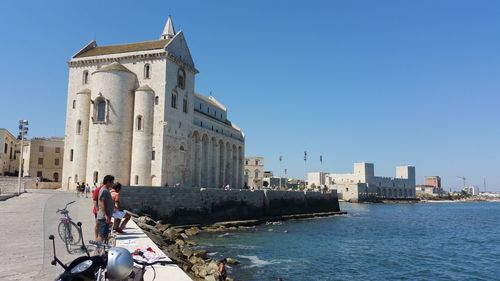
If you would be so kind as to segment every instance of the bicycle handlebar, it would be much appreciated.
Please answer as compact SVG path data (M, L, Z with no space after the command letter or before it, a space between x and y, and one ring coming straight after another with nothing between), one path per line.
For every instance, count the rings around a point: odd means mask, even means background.
M59 209L55 212L57 213L61 212L66 211L67 207L71 204L75 203L77 201L72 201L68 203L67 203L63 209Z

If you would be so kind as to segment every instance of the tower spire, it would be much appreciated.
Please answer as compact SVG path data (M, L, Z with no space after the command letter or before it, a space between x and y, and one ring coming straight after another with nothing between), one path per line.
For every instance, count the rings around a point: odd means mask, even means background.
M167 21L160 39L170 39L175 36L175 31L172 20L170 14L167 20Z

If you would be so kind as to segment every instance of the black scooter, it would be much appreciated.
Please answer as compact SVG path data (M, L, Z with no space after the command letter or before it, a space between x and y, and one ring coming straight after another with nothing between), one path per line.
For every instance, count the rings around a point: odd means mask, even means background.
M101 268L106 268L107 262L107 255L90 256L90 254L84 242L81 224L83 223L77 222L78 230L82 238L82 244L81 249L86 252L86 256L81 256L72 261L68 266L64 264L57 258L56 253L55 246L54 235L50 235L48 239L52 240L53 248L54 258L51 263L53 265L59 264L65 271L54 280L59 281L92 281L96 278L95 273ZM98 243L100 245L104 244Z

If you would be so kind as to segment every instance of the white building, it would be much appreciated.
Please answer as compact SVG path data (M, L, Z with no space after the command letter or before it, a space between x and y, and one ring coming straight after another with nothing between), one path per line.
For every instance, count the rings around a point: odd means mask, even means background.
M308 187L318 187L327 185L326 178L329 174L324 172L311 172L309 173L308 174L307 183Z
M480 192L479 193L479 188L477 186L471 185L467 185L469 186L464 187L462 190L466 193L473 196L478 196Z
M108 46L98 46L96 42L92 41L75 54L68 63L69 72L63 176L63 187L69 189L78 181L100 182L107 173L113 175L124 185L156 186L171 185L213 187L229 184L234 188L243 187L244 135L241 129L227 119L227 108L214 98L197 94L194 89L196 69L183 32L175 32L170 16L159 40Z
M364 163L354 163L354 172L345 174L325 173L311 173L308 176L310 184L315 183L321 184L321 182L330 187L337 190L340 199L353 202L364 201L371 201L383 199L404 199L415 198L415 167L411 166L400 166L396 167L396 178L375 176L374 171L374 164L362 162Z
M263 186L264 170L264 158L262 157L246 157L245 160L245 177L247 180L247 186L251 188L256 188L261 187Z

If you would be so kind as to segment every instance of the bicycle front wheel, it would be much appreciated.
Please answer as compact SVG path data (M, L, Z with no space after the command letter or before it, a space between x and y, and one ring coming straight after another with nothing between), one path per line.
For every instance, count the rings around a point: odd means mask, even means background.
M58 232L60 237L62 241L66 243L66 239L70 245L76 245L80 243L81 239L80 233L77 226L74 222L64 223L65 222L60 222L58 226Z
M78 226L73 222L71 221L68 225L69 236L70 240L69 239L69 244L74 245L78 245L81 241L81 237Z

